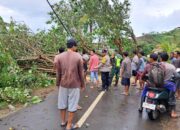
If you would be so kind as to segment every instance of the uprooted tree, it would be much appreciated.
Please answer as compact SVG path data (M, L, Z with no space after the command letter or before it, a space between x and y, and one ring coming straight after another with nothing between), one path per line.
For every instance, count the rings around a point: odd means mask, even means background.
M121 53L123 48L127 49L136 46L136 39L132 29L130 25L129 16L130 5L128 0L124 0L124 2L120 2L119 0L111 0L111 2L108 0L60 0L60 2L54 4L53 7L64 23L66 27L70 30L74 38L78 40L80 44L80 49L84 49L88 51L92 49L102 48L105 47L118 48ZM48 13L51 17L47 24L51 24L52 28L47 31L43 30L39 30L38 32L34 33L23 23L19 23L11 19L10 23L5 23L1 17L0 20L0 40L2 44L5 44L7 50L22 68L27 69L31 68L34 65L36 65L38 70L46 72L54 73L53 69L53 59L59 47L65 47L65 43L69 36L52 11Z

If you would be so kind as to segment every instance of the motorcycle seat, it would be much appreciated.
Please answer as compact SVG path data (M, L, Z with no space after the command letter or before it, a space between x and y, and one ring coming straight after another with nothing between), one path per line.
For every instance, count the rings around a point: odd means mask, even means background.
M149 87L148 86L148 90L156 91L161 92L166 90L167 89L162 87L162 88Z

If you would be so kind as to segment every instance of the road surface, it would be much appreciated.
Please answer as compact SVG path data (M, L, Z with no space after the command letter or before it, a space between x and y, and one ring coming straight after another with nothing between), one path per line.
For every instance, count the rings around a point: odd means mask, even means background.
M161 116L160 120L154 121L150 121L147 117L146 113L140 114L137 112L138 107L140 94L139 90L134 89L136 88L131 87L130 96L126 97L120 94L122 92L122 88L119 87L118 89L111 88L111 90L105 93L94 109L93 111L79 130L180 130L180 126L179 119L170 119L167 114ZM65 130L60 127L60 118L59 113L57 107L57 90L48 95L44 102L31 106L0 120L0 130L9 130L9 127L13 127L17 130ZM83 108L83 110L78 111L74 120L76 123L82 116L89 107L94 100L95 100L99 93L96 89L97 88L91 89L90 88L85 92L89 94L89 98L85 98L83 93L81 96L80 104ZM177 110L180 111L180 104L178 101L178 106Z

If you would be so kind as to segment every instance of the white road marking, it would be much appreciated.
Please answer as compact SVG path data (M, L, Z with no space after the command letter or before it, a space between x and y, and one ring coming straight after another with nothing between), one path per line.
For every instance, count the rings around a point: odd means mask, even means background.
M96 106L97 104L105 93L105 91L102 91L96 98L91 105L84 114L78 122L76 123L79 128L81 128L84 123L89 116L92 112Z

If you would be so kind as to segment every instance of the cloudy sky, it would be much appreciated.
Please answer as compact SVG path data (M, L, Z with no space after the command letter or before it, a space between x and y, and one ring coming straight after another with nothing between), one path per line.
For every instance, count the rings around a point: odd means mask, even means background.
M180 27L180 0L130 0L131 2L132 7L131 14L131 19L132 25L136 35L139 36L143 33L146 33L154 31L158 32L167 31L172 29L176 27ZM51 10L50 9L47 4L45 0L1 0L0 3L0 16L2 16L4 20L8 22L11 16L17 21L21 22L24 21L29 27L35 31L37 28L46 29L49 27L44 23L48 20L49 16L48 17L47 12ZM53 3L59 0L49 0Z

